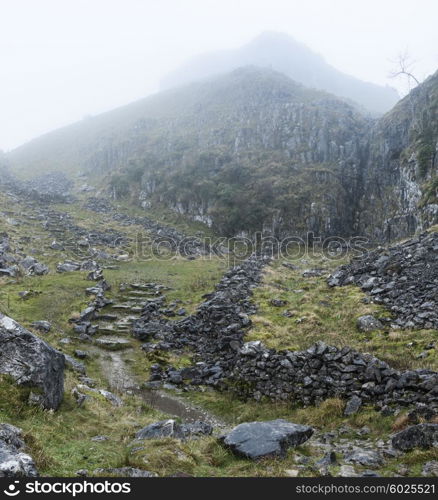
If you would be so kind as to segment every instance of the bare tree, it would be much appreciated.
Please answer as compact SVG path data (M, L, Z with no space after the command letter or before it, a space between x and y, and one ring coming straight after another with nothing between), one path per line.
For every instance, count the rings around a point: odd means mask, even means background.
M420 118L416 113L416 101L411 93L412 89L422 82L415 76L415 60L412 59L407 48L404 51L399 53L398 58L392 61L395 66L394 70L389 73L390 78L404 78L407 86L407 97L409 104L412 122L412 128L421 134L423 131L423 124Z
M411 57L407 49L404 52L400 52L397 58L393 63L395 64L395 68L391 71L389 76L392 78L404 77L406 80L409 93L415 86L420 84L419 80L413 73L415 65L415 61Z

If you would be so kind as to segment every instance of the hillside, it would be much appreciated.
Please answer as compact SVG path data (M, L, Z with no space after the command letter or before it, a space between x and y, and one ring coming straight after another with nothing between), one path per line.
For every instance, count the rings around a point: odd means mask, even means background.
M349 259L332 260L320 253L289 261L256 255L232 265L230 259L193 253L171 259L152 259L134 245L141 232L145 243L155 236L147 218L132 215L123 207L72 189L73 201L63 202L35 196L0 181L0 474L7 477L37 476L74 477L175 477L238 476L293 477L324 476L355 477L436 476L437 383L438 351L436 347L437 298L429 283L438 284L437 234L432 232L398 246L369 253L362 267L359 260L335 269ZM239 441L240 430L252 440L250 450ZM393 293L394 285L402 290L401 296ZM411 297L411 307L402 306Z
M310 90L274 71L250 67L147 99L46 135L0 159L0 476L115 477L257 476L274 477L425 477L437 476L438 383L438 266L436 214L437 72L380 120L370 121L348 103L322 91ZM263 245L243 256L239 243L221 238L214 250L205 236L253 234L257 229L279 237L314 231L316 236L365 234L380 242L405 237L427 226L429 230L409 239L363 253L335 254L314 247L301 256L268 255ZM159 251L162 241L172 244Z
M341 72L327 63L323 57L313 52L308 48L287 35L273 32L265 32L247 44L238 49L206 54L192 59L162 80L162 89L174 87L222 73L226 73L241 66L252 65L267 68L271 68L284 74L308 87L323 90L358 104L370 113L377 115L386 112L395 105L399 98L397 91L390 87L385 87L363 81Z
M46 135L12 152L10 160L17 170L29 174L45 170L81 171L94 176L108 175L116 196L123 196L128 192L141 199L143 204L163 203L173 209L209 223L220 233L230 235L243 231L251 232L265 228L275 232L303 232L310 226L315 232L327 234L350 234L352 221L343 208L356 198L354 180L361 140L369 126L369 122L348 104L326 93L305 88L282 74L249 66L210 81L198 83L158 95Z
M438 220L438 198L437 193L438 157L437 153L438 141L438 71L414 89L374 126L368 140L369 147L363 175L363 198L358 208L359 224L363 231L381 240L396 240L407 235L413 234L416 230L436 224Z

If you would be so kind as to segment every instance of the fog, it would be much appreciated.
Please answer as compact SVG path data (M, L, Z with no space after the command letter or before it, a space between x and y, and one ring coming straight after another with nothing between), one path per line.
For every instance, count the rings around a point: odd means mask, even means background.
M404 82L388 78L398 53L407 49L415 61L414 72L421 79L434 72L438 66L438 2L434 0L369 0L365 1L337 0L74 0L0 0L0 114L0 149L9 150L41 134L85 117L108 110L158 91L160 79L196 54L241 46L263 31L269 30L287 33L324 56L329 63L344 72L367 81L395 86L401 93L406 90Z

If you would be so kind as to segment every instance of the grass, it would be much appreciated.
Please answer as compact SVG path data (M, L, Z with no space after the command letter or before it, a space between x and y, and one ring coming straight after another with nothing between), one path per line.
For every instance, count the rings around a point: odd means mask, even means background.
M279 260L265 270L263 285L254 291L254 299L258 307L258 313L252 317L253 325L247 335L246 340L261 340L269 347L279 349L302 350L319 340L340 347L348 345L360 351L369 352L387 362L396 369L426 368L434 370L438 369L438 352L431 349L425 359L418 358L428 343L438 341L438 332L434 330L396 330L386 326L384 330L367 333L359 332L356 326L357 317L370 314L380 318L390 318L389 312L382 306L366 302L367 296L356 285L329 288L326 282L326 276L306 278L301 275L304 269L314 267L322 267L329 271L340 264L316 257L294 270L284 267ZM276 307L271 304L272 298L278 298L288 303L282 307ZM290 317L282 315L287 310Z
M61 407L56 413L27 405L26 400L28 390L16 387L3 377L0 377L0 388L2 396L0 403L0 421L11 423L23 429L25 440L41 474L48 476L74 476L77 470L82 469L92 470L102 467L121 467L127 465L126 448L138 428L163 417L163 415L151 409L135 398L124 396L124 407L114 407L102 398L92 397L86 401L83 407L78 408L70 392L77 381L72 373L67 372L65 397ZM109 440L92 443L91 438L97 435L107 435Z
M307 444L289 452L284 460L270 459L254 462L238 458L218 443L216 436L182 442L171 439L153 440L132 444L135 432L145 425L169 417L146 405L137 396L123 394L124 405L119 408L92 392L82 408L77 407L71 391L80 381L77 374L67 370L65 399L56 413L27 405L28 389L15 386L8 377L0 376L0 422L9 422L23 429L25 440L42 476L73 476L80 469L94 470L98 468L133 466L153 471L160 475L229 476L285 476L287 470L299 468L298 456L307 456L312 462L323 454ZM438 368L437 351L432 349L426 359L416 359L427 343L437 340L437 331L404 331L387 329L363 335L356 328L356 318L362 314L389 315L382 307L364 302L365 295L356 286L328 289L324 277L302 278L302 270L314 267L334 268L333 263L317 256L301 263L300 270L288 270L278 261L266 268L263 285L253 292L258 308L246 340L262 339L266 345L280 349L304 349L317 340L340 346L350 345L361 351L371 352L397 368ZM108 388L101 366L106 354L97 355L89 346L70 336L71 344L59 343L60 339L72 333L68 319L83 309L90 299L83 291L91 285L84 272L59 274L55 272L55 263L69 257L65 254L46 250L52 238L36 223L27 221L19 206L8 202L0 195L0 210L12 212L8 215L21 223L15 227L5 220L0 220L0 231L7 231L27 255L36 247L35 256L50 267L50 274L40 277L2 278L0 282L0 309L28 328L35 320L49 320L53 325L52 332L40 336L65 353L72 355L75 349L90 351L90 357L85 360L87 375L95 380L97 388ZM231 394L207 390L178 394L183 398L208 410L230 426L243 422L284 418L290 421L311 425L324 432L348 425L351 430L342 437L357 439L356 431L365 425L370 428L369 440L385 438L408 424L405 412L397 417L383 416L371 407L362 408L360 412L348 418L343 415L345 402L333 398L313 407L268 402L242 401ZM106 269L104 273L113 288L107 295L117 301L124 300L118 286L126 282L154 282L170 288L165 291L168 303L178 301L191 314L199 304L204 294L213 290L226 268L226 261L202 258L193 261L181 258L165 260L140 260L132 245L128 250L131 261L117 263L118 269ZM178 367L191 366L191 352L153 354L148 357L140 349L141 342L131 339L134 349L126 353L126 364L139 382L149 379L149 365L157 362ZM84 227L117 230L134 239L139 228L121 226L103 216L83 209L77 205L56 207L72 214L75 223ZM436 450L415 450L389 462L378 472L383 475L394 475L402 463L411 467L411 475L420 475L424 462L438 459ZM271 298L286 300L288 305L280 308L271 306ZM19 298L18 291L31 290L36 292L26 300ZM301 470L300 475L318 475L317 471L312 467ZM92 442L91 437L106 434L108 441ZM291 317L282 316L284 310L290 311ZM22 239L32 233L32 241Z
M120 264L118 269L105 269L105 277L113 286L112 292L108 292L108 297L117 297L121 283L141 283L154 282L170 288L164 292L168 303L181 300L181 306L189 312L193 312L198 304L202 301L202 295L211 291L224 272L226 262L216 258L199 258L193 261L181 258L176 258L168 260L154 260L136 261Z

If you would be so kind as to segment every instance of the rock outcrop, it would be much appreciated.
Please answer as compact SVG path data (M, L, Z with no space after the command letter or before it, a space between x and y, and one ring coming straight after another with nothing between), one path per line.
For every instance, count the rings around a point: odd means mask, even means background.
M49 409L57 409L62 401L64 389L64 372L65 360L64 355L53 348L7 316L0 314L0 373L11 376L17 384L32 388L31 401Z
M114 198L129 198L145 208L165 205L176 212L212 226L217 232L227 236L242 234L252 237L258 231L281 238L292 235L304 236L311 231L318 237L339 236L343 237L366 236L371 242L390 241L411 235L417 230L435 224L438 220L437 176L438 108L438 73L431 76L414 90L381 119L374 121L346 102L331 95L301 86L283 74L265 68L245 67L206 82L201 82L147 99L49 134L17 149L7 156L11 165L30 173L54 163L73 168L86 173L101 174L109 178L106 196Z

